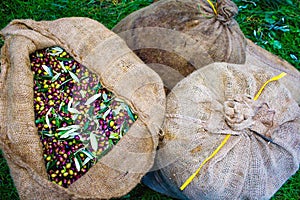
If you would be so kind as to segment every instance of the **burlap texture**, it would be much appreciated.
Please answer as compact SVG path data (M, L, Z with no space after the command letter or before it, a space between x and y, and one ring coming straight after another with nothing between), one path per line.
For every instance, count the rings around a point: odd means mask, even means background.
M252 100L265 82L275 75L278 75L253 65L238 65L223 63L214 63L194 72L175 86L167 98L166 119L163 128L164 138L158 149L154 170L145 179L145 183L153 189L176 198L188 199L269 199L282 186L285 181L297 171L300 163L300 108L289 92L281 82L287 77L269 83L256 101ZM231 134L229 140L213 158L205 164L193 181L181 192L179 188L198 168L202 162L212 154L225 138L225 134ZM273 141L268 143L263 137L271 139Z
M166 87L170 89L179 81L178 72L182 77L186 76L195 70L213 62L225 62L241 64L245 63L245 54L246 42L244 36L237 23L233 18L238 12L237 6L230 0L218 0L216 9L218 14L214 13L213 9L206 0L161 0L131 14L116 25L113 29L119 36L123 38L131 49L147 64L152 64L151 66L162 78ZM168 76L164 76L167 68L172 68L176 71L168 70ZM161 65L152 65L156 63Z
M127 193L140 182L141 177L152 167L158 140L157 135L163 120L165 111L165 98L162 81L156 73L149 68L127 47L125 42L115 34L96 21L86 18L65 18L53 21L14 20L2 30L1 35L5 38L5 43L1 51L0 98L0 145L8 162L13 179L21 199L105 199L122 196ZM33 97L33 77L30 67L29 55L37 50L51 46L59 46L63 48L80 63L99 76L103 85L119 97L125 100L138 115L138 119L117 145L82 177L66 189L50 182L47 177L42 151L42 147L34 120Z
M246 63L248 64L252 64L254 65L263 67L265 69L274 73L286 72L289 76L281 81L290 91L293 97L297 102L299 105L300 103L300 72L293 66L286 61L273 54L253 43L251 40L247 39L246 58Z

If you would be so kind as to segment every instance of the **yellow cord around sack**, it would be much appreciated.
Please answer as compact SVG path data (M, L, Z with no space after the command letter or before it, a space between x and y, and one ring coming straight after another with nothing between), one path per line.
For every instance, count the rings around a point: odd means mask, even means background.
M203 166L218 153L221 148L226 144L229 139L231 135L229 134L228 134L221 143L215 150L212 154L203 161L198 169L184 182L180 188L180 190L184 190L192 181L197 175L200 171ZM253 99L256 101L261 94L264 89L266 86L268 84L273 81L274 81L278 80L282 78L287 74L283 72L284 73L279 74L279 75L272 78L265 82L258 92L257 93ZM210 0L206 0L208 1Z
M216 16L218 14L216 9L213 3L209 0L206 1L209 3L213 10Z
M212 154L202 162L200 166L196 171L196 172L191 175L180 188L180 190L184 190L192 181L200 171L204 164L206 163L217 154L220 149L225 145L227 141L230 137L232 135L226 135L225 139L222 142Z
M284 77L286 74L284 71L283 73L279 74L279 75L274 77L270 79L266 82L265 82L258 92L257 93L255 97L254 96L254 100L257 100L258 98L261 94L263 90L266 86L267 84L273 81L276 81Z

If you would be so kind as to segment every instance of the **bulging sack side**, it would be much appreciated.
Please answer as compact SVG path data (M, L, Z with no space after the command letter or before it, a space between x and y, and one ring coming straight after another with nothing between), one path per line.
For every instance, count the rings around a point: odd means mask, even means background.
M214 63L194 72L176 85L167 97L166 119L163 127L164 137L159 146L153 171L145 177L144 182L155 190L176 198L185 199L267 199L271 198L284 182L298 170L300 159L300 109L287 88L280 82L289 76L284 74L278 75L250 64L238 65L223 63Z
M286 78L281 81L290 91L293 97L297 102L299 105L300 103L300 92L299 88L300 84L300 72L293 66L286 61L282 59L253 43L251 40L247 39L246 56L246 63L249 64L259 66L271 72L276 74L277 73L284 72L288 74Z
M246 41L244 36L237 23L233 18L238 12L237 6L231 0L218 0L216 6L207 0L166 0L159 1L145 8L132 13L116 25L112 30L123 38L131 49L147 64L159 74L162 78L166 87L170 89L180 80L195 70L213 62L225 62L241 64L245 63L245 55Z
M291 92L296 101L300 103L300 91L298 87L300 83L300 74L298 70L290 64L256 45L251 41L245 38L237 23L233 18L239 12L237 7L231 0L218 0L216 6L211 4L209 0L166 0L159 1L145 8L135 12L125 18L114 27L113 31L117 33L125 40L128 45L144 62L159 74L163 81L168 92L181 80L186 76L195 70L214 62L224 62L238 64L242 64L247 63L262 67L275 73L285 71L289 76L282 81Z
M106 199L114 197L119 197L127 193L139 183L141 178L153 165L158 139L157 135L163 120L165 111L165 96L162 82L158 75L144 64L126 45L122 39L99 23L91 19L73 17L75 18L64 18L52 21L14 20L0 32L6 41L1 51L0 96L0 146L6 158L15 184L21 199ZM67 188L62 187L49 181L47 175L43 158L42 145L39 138L35 124L33 101L33 76L30 66L29 55L37 50L43 49L52 46L59 46L66 50L74 59L89 69L99 77L103 85L127 103L139 116L128 132L110 152L104 156L83 176Z

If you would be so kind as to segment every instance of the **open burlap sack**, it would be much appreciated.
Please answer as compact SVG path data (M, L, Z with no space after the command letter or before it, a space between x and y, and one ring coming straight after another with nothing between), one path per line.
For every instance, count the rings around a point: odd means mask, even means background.
M251 40L247 39L246 58L246 63L248 64L252 64L258 66L260 66L276 74L276 73L285 72L288 74L288 77L282 80L284 84L290 91L293 97L297 102L299 105L300 103L300 72L293 66L286 61L282 59L262 48L252 42Z
M152 167L158 140L157 134L164 118L165 106L165 99L162 82L158 75L144 64L126 45L124 41L115 34L96 21L86 18L65 18L53 21L14 20L0 32L6 41L1 52L0 101L0 145L8 162L14 182L22 199L104 199L121 196L127 193L140 182L143 175ZM98 75L103 85L132 107L138 118L127 133L111 151L102 158L81 178L66 189L49 181L47 177L43 156L42 147L34 120L33 97L33 77L30 67L29 55L39 49L43 49L52 46L59 46L65 49L76 60Z
M300 108L286 87L281 83L288 75L276 81L268 82L275 74L256 66L247 64L241 65L222 63L214 63L194 72L175 86L167 98L166 120L163 126L164 138L159 146L156 159L154 171L145 176L144 182L150 187L155 190L173 197L183 199L269 199L282 185L285 181L297 171L300 163ZM181 188L187 179L195 173L195 177L186 187ZM261 88L263 89L260 95L256 96ZM199 169L198 173L194 172Z
M119 36L123 38L131 49L146 63L160 75L163 80L166 87L170 89L180 80L195 70L216 61L243 64L245 61L245 51L246 43L245 38L237 23L233 18L238 12L237 6L231 0L217 0L217 6L211 5L208 0L161 0L147 7L132 13L116 25L113 29Z

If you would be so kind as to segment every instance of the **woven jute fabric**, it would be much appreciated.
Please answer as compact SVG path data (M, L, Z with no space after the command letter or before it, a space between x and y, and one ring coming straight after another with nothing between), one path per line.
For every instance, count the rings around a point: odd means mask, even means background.
M213 62L225 62L241 64L245 63L245 55L246 41L244 36L237 23L233 18L239 12L237 7L231 0L218 0L214 10L207 0L161 0L131 14L119 22L112 30L125 40L128 45L138 56L161 76L166 87L170 89L180 80L195 70Z
M176 85L167 97L166 119L162 129L165 135L159 146L156 159L154 171L145 177L145 183L153 189L173 197L183 199L270 199L283 183L297 171L300 163L300 108L287 88L281 83L288 75L279 80L268 83L256 101L255 96L265 83L277 74L249 64L239 65L224 63L214 63L194 72ZM213 153L228 134L232 135L216 155L209 160L201 169L199 173L183 191L179 190L181 186L199 167L201 163Z
M14 20L0 32L6 43L1 50L0 98L0 147L3 151L9 165L11 174L21 199L105 199L122 196L127 193L139 183L143 175L152 167L158 140L157 134L164 118L165 108L165 96L162 82L158 75L148 67L127 47L125 42L115 34L96 21L86 18L64 18L52 21ZM66 189L49 181L47 175L43 158L42 146L35 125L33 103L33 75L31 71L29 55L37 50L53 46L59 46L63 48L77 61L85 66L99 77L104 87L111 91L126 102L138 116L138 120L133 124L127 133L111 151L103 157L82 177Z
M277 73L284 72L288 74L288 77L282 80L281 82L283 82L285 86L289 89L293 97L297 102L299 105L300 103L300 88L299 90L300 82L300 72L293 66L286 61L273 54L253 43L251 40L247 39L246 56L246 63L248 64L252 64L258 66L260 66L267 70L272 71L270 72Z

